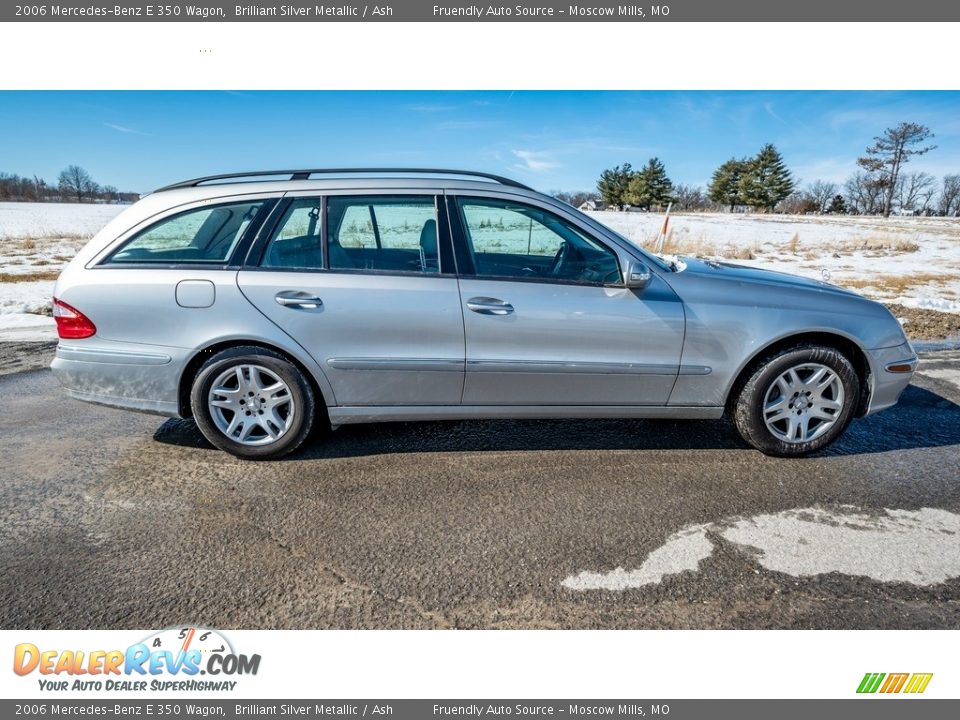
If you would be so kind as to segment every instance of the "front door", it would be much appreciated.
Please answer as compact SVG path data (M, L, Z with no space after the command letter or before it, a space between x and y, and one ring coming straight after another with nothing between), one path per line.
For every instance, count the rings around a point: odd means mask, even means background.
M462 266L460 289L466 339L466 370L463 405L665 405L677 377L683 340L684 314L679 298L657 275L643 291L623 288L617 252L558 214L536 205L486 197L460 198L451 204Z

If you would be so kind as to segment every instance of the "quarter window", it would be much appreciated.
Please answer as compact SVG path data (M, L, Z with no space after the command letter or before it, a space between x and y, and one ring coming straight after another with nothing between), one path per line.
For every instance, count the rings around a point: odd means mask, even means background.
M584 234L568 222L553 214L535 207L507 201L475 198L460 198L459 203L468 246L477 277L514 277L600 285L620 283L621 279L618 260L614 252Z
M162 220L139 233L111 256L107 262L113 264L136 263L201 263L222 264L226 262L251 221L255 218L265 201L203 207L187 211Z

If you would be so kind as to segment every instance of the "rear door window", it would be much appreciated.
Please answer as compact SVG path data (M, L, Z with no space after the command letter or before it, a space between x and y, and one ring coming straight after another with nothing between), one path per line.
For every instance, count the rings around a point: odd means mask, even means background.
M441 272L438 246L437 211L435 197L431 196L332 196L328 198L328 242L329 266L331 270L365 270L393 272L416 272L432 274Z
M322 226L321 222L322 198L305 198L293 201L288 207L273 233L263 258L261 265L269 268L312 269L323 269L321 240Z
M267 201L261 201L211 206L192 209L164 219L137 234L109 257L107 264L171 263L198 263L225 264L247 228Z

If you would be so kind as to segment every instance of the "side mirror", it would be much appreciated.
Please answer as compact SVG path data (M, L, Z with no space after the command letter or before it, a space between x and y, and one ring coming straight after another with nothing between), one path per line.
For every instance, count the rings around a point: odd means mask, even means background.
M642 262L635 260L630 260L626 265L623 272L624 278L624 284L626 288L635 289L643 289L652 281L652 274L648 267Z

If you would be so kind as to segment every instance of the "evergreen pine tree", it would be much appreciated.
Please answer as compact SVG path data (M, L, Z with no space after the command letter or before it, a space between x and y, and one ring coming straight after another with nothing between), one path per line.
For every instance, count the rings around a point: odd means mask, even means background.
M740 178L738 185L743 202L751 207L762 208L772 211L777 204L791 194L795 186L792 176L781 155L772 144L766 144L755 157L748 162L745 171Z
M708 196L715 203L728 205L732 213L737 205L744 204L740 189L740 181L746 171L748 163L746 159L731 158L720 166L714 173L708 188Z
M838 193L833 199L827 210L827 213L832 214L846 214L847 210L844 196Z
M626 198L628 191L629 184L634 174L630 163L604 170L596 186L605 204L609 207L612 207L623 210L627 202Z
M626 198L628 203L648 210L652 207L659 207L664 206L673 199L673 185L666 173L665 167L659 159L655 157L650 159L644 167L633 176L629 184Z

